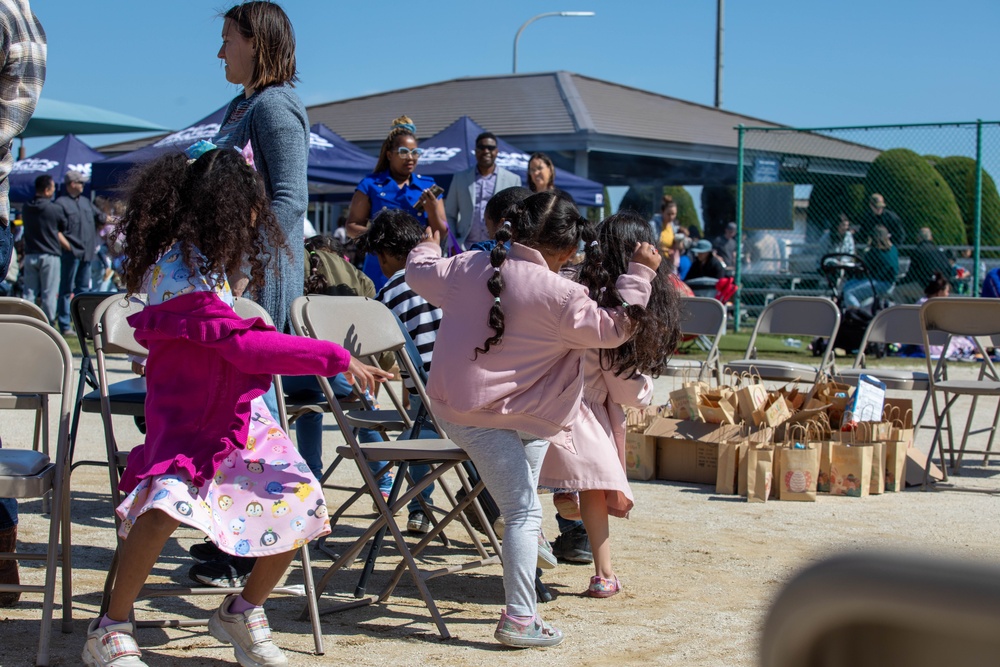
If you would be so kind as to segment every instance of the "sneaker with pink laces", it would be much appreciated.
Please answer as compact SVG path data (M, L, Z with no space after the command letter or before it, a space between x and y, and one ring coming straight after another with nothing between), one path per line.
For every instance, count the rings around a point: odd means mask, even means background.
M230 604L238 597L234 594L226 597L223 602L210 619L208 625L210 633L218 640L233 645L236 659L242 667L285 667L288 663L287 659L279 647L273 643L267 617L262 607L256 607L241 614L229 613Z
M99 628L100 619L94 619L88 629L87 639L82 655L82 662L89 667L147 667L145 662L141 661L141 654L133 633L132 623L119 623Z

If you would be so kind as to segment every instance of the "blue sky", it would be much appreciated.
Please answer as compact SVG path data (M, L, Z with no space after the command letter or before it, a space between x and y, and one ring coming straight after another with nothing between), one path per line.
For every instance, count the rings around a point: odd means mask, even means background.
M519 71L567 70L711 106L714 93L715 4L714 0L538 0L410 2L349 2L345 0L284 0L297 34L301 98L308 105L454 78L511 72L513 37L524 20L546 11L591 10L595 18L547 18L527 27L519 43ZM995 0L842 0L836 3L825 0L730 0L726 4L723 106L729 110L796 127L1000 119L1000 92L995 32L1000 22L1000 3ZM179 129L213 111L238 92L226 79L217 55L222 23L216 14L230 5L222 0L90 0L32 0L33 8L48 32L49 70L43 97L106 108ZM129 138L124 136L82 137L93 146ZM29 154L58 139L27 140Z

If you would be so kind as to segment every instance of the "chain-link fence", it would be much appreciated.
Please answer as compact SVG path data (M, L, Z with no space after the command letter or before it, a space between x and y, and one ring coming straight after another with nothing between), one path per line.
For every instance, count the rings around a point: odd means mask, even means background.
M1000 267L1000 198L992 174L1000 174L1000 122L803 129L739 126L738 186L718 189L702 200L726 209L730 201L735 210L736 234L719 229L723 248L728 235L738 289L735 305L738 326L740 314L754 315L771 299L788 294L835 296L843 307L865 307L877 302L912 303L924 296L944 292L974 295L993 289L992 269Z

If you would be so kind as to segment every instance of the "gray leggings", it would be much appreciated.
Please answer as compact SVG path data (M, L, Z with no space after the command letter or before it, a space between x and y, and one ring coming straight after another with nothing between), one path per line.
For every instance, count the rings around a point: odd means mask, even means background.
M542 509L537 494L538 479L542 462L549 442L525 435L524 441L517 431L511 430L463 426L440 420L450 439L467 452L505 520L504 536L502 546L503 574L507 613L519 616L533 616L536 610L536 596L534 584Z

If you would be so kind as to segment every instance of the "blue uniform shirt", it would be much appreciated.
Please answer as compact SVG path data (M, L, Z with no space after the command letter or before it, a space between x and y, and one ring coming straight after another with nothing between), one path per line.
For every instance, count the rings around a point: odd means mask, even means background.
M434 178L430 177L412 174L410 179L410 183L400 188L387 171L367 175L357 186L357 190L368 197L371 205L370 217L373 219L382 209L402 209L414 216L423 227L429 223L426 211L417 211L414 207L424 191L435 184Z

